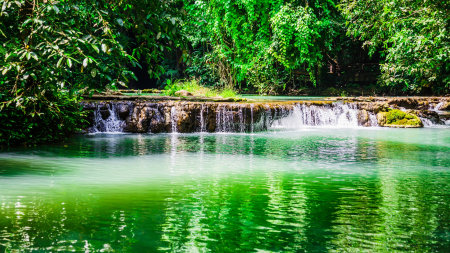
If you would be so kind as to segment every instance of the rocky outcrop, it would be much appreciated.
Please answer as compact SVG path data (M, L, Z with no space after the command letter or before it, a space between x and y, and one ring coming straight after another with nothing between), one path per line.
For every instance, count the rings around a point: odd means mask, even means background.
M405 112L400 110L394 109L392 109L386 112L381 112L377 114L378 123L379 125L384 127L403 128L418 128L423 127L423 123L420 118L417 117L417 116L410 112Z
M264 131L274 124L287 124L278 121L287 117L295 118L288 122L289 127L329 125L342 125L371 127L375 126L396 127L422 127L424 123L429 124L444 124L441 115L432 110L416 108L428 107L426 101L408 100L390 100L370 102L364 101L345 103L336 103L329 101L307 101L285 102L255 103L211 102L173 101L146 101L142 100L128 101L109 101L87 102L83 103L84 110L88 111L88 118L90 125L88 132L114 132L147 133L177 132L181 133L204 132L243 132ZM413 109L400 111L398 105L403 105Z
M275 121L290 115L296 105L301 104L308 106L333 106L332 102L322 101L296 102L274 103L229 103L201 102L167 101L161 102L139 101L108 101L106 102L86 102L82 104L84 109L88 111L88 119L90 122L89 132L103 132L114 131L134 133L147 133L178 132L182 133L203 132L244 132L261 131L265 130Z

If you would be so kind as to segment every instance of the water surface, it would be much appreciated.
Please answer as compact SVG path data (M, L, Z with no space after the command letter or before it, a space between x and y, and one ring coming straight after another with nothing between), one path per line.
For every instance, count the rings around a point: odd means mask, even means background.
M148 134L141 135L101 134L75 137L65 144L13 150L0 152L0 250L39 251L73 250L77 251L156 252L339 252L343 251L356 252L448 252L450 248L450 134L449 128L397 129L373 128L304 127L297 129L278 129L256 134Z

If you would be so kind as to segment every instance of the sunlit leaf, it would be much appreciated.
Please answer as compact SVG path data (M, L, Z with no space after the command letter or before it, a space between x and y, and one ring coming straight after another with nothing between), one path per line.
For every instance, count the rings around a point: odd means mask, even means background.
M59 68L60 67L62 62L64 58L65 57L61 57L57 63L56 67Z

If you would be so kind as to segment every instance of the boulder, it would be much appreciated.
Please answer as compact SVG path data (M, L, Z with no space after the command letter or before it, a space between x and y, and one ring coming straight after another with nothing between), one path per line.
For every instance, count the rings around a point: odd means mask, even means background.
M360 110L357 115L358 123L359 126L370 126L369 119L369 115L367 111L365 110Z
M120 106L119 104L118 114L120 119L124 120L128 117L130 112L129 105L125 104L121 104Z
M184 97L193 96L193 94L185 90L182 90L175 92L176 97L177 96Z
M450 111L450 102L446 102L438 109L441 111Z
M392 109L386 112L380 112L377 114L377 118L379 126L385 127L402 128L418 128L423 127L423 124L421 120L415 115L414 114L395 109Z

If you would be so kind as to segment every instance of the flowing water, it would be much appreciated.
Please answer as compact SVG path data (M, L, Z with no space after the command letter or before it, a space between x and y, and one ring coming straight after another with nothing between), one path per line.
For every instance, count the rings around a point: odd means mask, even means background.
M10 150L0 152L0 251L27 252L31 251L126 252L415 252L450 252L450 129L445 127L416 129L363 128L354 126L351 108L346 112L339 112L316 126L309 126L309 120L326 118L311 114L305 118L300 108L295 112L297 124L279 124L268 131L251 134L238 133L154 134L96 134L75 137L64 144Z

